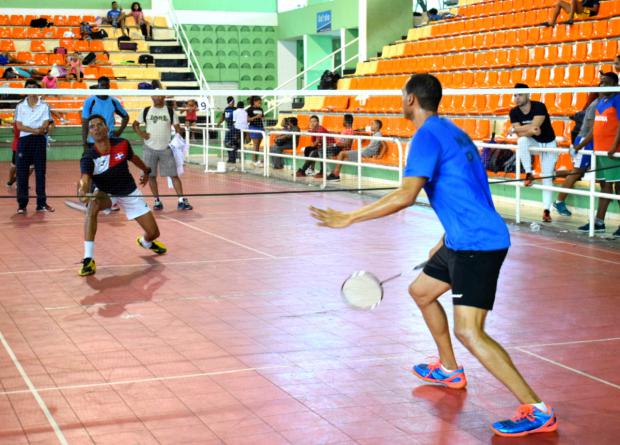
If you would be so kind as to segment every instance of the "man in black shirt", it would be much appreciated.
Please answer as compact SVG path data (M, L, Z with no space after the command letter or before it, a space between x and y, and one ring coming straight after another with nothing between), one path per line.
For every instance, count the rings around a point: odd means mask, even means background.
M160 255L166 253L166 248L161 242L156 241L160 233L153 214L144 200L129 170L128 163L130 161L143 172L139 183L144 186L148 181L151 170L133 151L128 141L121 138L109 138L109 131L104 116L94 115L88 118L87 124L94 143L85 150L80 162L81 175L78 192L81 201L88 204L88 209L85 226L85 253L79 275L84 276L95 274L96 268L94 257L94 240L97 229L97 217L99 212L110 208L113 204L118 203L129 220L136 220L144 230L144 235L137 238L139 245ZM95 186L94 194L89 194L93 182Z
M224 122L226 125L227 131L225 137L224 143L226 148L234 148L235 143L234 124L233 114L236 109L234 97L230 96L227 99L227 106L224 110L217 123L218 126ZM234 151L228 151L228 163L234 163L235 161L234 155L235 157Z
M600 2L599 0L559 0L555 7L551 22L544 22L542 26L549 26L554 27L557 23L558 17L563 9L568 15L568 19L565 23L569 25L573 25L575 14L579 18L592 17L597 15L599 10Z
M531 101L529 94L514 94L514 99L517 106L510 110L510 119L512 126L509 133L518 136L518 148L524 170L526 174L525 186L533 185L532 163L531 158L532 154L539 154L541 160L542 176L547 177L553 175L558 157L558 153L550 152L530 152L530 147L557 148L556 138L546 106L541 102ZM551 222L550 210L552 203L552 192L545 190L543 194L544 209L542 218L544 222ZM552 178L543 179L543 185L552 186L553 182ZM517 83L514 88L529 88L526 84Z

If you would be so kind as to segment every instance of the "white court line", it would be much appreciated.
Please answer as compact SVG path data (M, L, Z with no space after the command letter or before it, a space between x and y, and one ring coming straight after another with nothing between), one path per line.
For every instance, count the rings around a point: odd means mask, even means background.
M580 344L585 344L603 342L616 341L620 340L620 337L614 337L610 338L598 339L586 340L582 340L559 342L551 343L535 344L515 346L506 347L509 348L515 349L524 348L547 347L550 346L560 346Z
M617 265L620 265L620 262L618 261L609 260L596 257L587 255L580 254L573 252L549 247L533 244L532 247L559 252L571 255L594 260L602 262L609 263Z
M275 369L307 369L322 363L335 363L336 359L331 360L316 361L308 366L301 366L296 364L284 365L271 365L260 367L252 367L221 371L216 371L157 377L139 379L115 381L96 383L70 385L39 388L38 392L45 392L60 391L76 389L87 389L101 387L117 386L144 383L170 381L231 374L263 371ZM395 356L390 356L352 360L348 361L356 363L378 361L387 361L409 357L404 355L397 355ZM28 390L13 390L9 391L0 392L0 396L5 395L12 395L28 393Z
M260 250L256 249L221 236L200 228L171 217L165 215L161 215L160 218L172 221L180 224L189 228L208 235L232 244L265 256L271 258L275 258L277 257L267 253Z
M620 385L615 384L605 380L592 375L571 367L545 357L527 350L520 348L514 348L519 351L537 358L541 360L562 368L577 374L598 382L612 387L616 389L620 390Z
M29 389L22 392L24 393L31 393L41 409L55 433L58 440L62 445L69 445L59 426L54 418L34 385L18 360L12 349L1 332L0 333L0 341Z
M139 263L116 265L109 265L97 266L97 269L124 268L154 267L158 266L179 265L207 264L210 263L220 263L263 260L267 258L261 257L252 257L250 258L241 258L214 260L179 261L175 262L163 262L159 261L155 263ZM49 273L73 270L71 267L64 267L66 268L29 270L18 271L0 272L0 276L5 275L40 273Z

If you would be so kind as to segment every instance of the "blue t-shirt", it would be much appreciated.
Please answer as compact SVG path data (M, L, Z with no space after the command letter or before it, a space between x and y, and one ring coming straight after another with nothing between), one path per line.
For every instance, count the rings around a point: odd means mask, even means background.
M117 20L121 14L121 11L118 9L114 10L114 9L110 10L109 10L107 14L107 17L113 20Z
M85 100L82 112L82 118L87 119L91 116L97 114L103 116L106 121L109 131L110 137L113 136L115 121L115 113L122 117L129 116L118 99L109 96L105 99L95 96L91 96ZM92 143L93 141L89 135L88 141Z
M486 173L477 149L467 134L447 119L434 116L427 119L411 140L404 176L428 178L424 188L431 205L437 214L446 232L445 245L452 250L488 251L504 249L510 247L510 236L505 223L494 207Z

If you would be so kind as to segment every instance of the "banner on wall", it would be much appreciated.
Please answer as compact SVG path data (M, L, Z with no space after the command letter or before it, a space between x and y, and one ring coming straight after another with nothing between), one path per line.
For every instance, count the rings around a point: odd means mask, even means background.
M332 29L332 17L331 10L325 11L317 12L317 33L331 31Z

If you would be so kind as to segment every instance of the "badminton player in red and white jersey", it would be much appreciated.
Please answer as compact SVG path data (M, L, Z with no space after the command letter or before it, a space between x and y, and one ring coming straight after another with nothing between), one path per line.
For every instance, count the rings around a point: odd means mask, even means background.
M153 214L141 194L129 170L128 163L131 162L143 172L139 183L144 186L148 181L150 170L135 153L127 140L120 138L109 138L109 131L105 119L100 115L93 115L88 118L87 125L94 144L84 151L80 164L82 175L78 190L81 202L88 203L88 208L85 225L84 259L79 274L85 276L94 274L96 270L94 255L94 241L97 228L97 217L100 211L108 209L117 202L129 220L135 220L144 229L144 234L138 237L137 242L141 247L149 249L159 255L166 253L166 247L157 239L160 233ZM91 182L95 185L95 193L90 196Z

